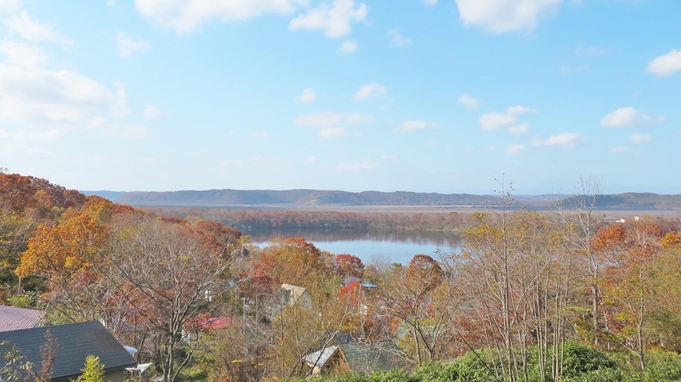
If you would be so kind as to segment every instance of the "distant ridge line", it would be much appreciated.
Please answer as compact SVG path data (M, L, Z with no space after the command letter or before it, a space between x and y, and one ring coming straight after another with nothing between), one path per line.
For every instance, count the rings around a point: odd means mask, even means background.
M117 203L149 207L225 207L299 208L319 206L329 206L352 207L370 206L375 207L386 206L481 207L498 207L504 204L502 198L495 195L479 195L464 193L443 194L439 193L423 193L402 191L390 192L369 191L357 192L302 189L286 190L249 190L213 189L201 191L186 190L182 191L146 192L82 191L87 195L98 195L109 199ZM599 194L596 201L595 209L650 210L666 210L681 209L681 195L665 195L650 193ZM514 208L546 208L549 203L558 204L565 208L578 204L579 196L539 195L518 195L507 200L507 206Z

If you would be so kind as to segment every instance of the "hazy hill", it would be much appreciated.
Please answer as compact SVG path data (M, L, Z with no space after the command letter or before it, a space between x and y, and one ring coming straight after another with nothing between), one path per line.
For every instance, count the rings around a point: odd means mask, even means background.
M600 209L632 209L643 210L666 209L676 209L681 208L681 195L663 195L651 193L624 193L622 194L600 195L596 198L595 208ZM563 206L571 206L580 201L580 197L568 197L563 202Z
M401 192L384 192L370 191L360 192L309 190L224 190L153 192L83 191L87 195L95 194L109 199L117 203L128 204L136 206L179 207L268 207L295 208L319 206L473 206L497 206L503 204L499 196L464 194L452 194ZM596 209L625 209L640 210L677 209L681 208L681 195L663 195L651 193L623 193L597 196ZM512 198L511 207L543 208L547 207L547 201L556 200L554 195L519 195ZM578 197L565 197L560 204L566 209L578 204Z
M384 192L368 191L357 193L342 191L297 190L276 191L272 190L226 190L188 191L160 192L133 192L117 193L93 191L92 193L108 197L118 203L143 206L267 206L303 206L326 205L351 206L393 206L412 205L416 206L451 205L478 205L497 204L501 201L496 197L466 194L447 194L404 192Z

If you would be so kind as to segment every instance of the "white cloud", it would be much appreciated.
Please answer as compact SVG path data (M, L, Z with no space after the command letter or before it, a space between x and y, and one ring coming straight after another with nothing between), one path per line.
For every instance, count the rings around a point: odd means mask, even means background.
M509 127L513 125L517 122L515 117L509 115L493 112L482 115L479 119L480 125L482 129L487 131L496 130Z
M397 160L398 158L398 156L394 155L390 155L385 154L381 155L381 160Z
M358 48L358 44L356 41L348 40L343 42L339 48L339 52L342 54L347 54L354 53Z
M0 14L3 13L13 13L18 11L20 6L21 0L0 0Z
M53 71L41 68L31 68L14 66L0 65L0 119L9 120L25 125L81 125L108 108L113 114L120 115L121 111L121 101L117 95L93 79L81 75L75 71Z
M468 109L478 109L479 107L479 102L477 99L466 93L465 93L458 98L458 102Z
M518 105L519 106L513 106L508 108L507 110L507 114L516 116L518 115L530 113L537 113L537 110L532 108L522 106Z
M494 112L482 115L479 119L480 125L483 130L489 131L505 129L514 134L520 134L528 131L530 126L526 123L522 123L518 124L517 116L530 113L535 113L539 112L535 109L518 105L507 108L506 113L502 114Z
M6 55L8 64L25 67L37 67L42 66L48 63L48 57L44 54L40 48L24 43L9 41L2 41L0 44L0 52Z
M373 84L367 84L361 86L357 93L354 94L352 98L353 101L360 101L368 98L374 94L378 94L387 95L387 89L383 86L377 84L371 83Z
M269 13L274 13L285 15L295 12L299 6L308 4L308 0L200 0L135 0L135 8L143 16L175 30L180 33L188 33L203 23L216 19L227 21L243 20Z
M324 35L328 37L335 38L343 37L347 35L351 32L351 23L358 21L365 21L367 14L367 6L363 3L359 4L356 9L354 0L334 0L333 5L323 4L320 8L308 10L305 15L301 14L290 22L289 27L290 30L304 29L309 30L324 30Z
M154 106L152 105L147 105L144 111L143 118L147 120L155 120L161 118L162 114L160 110Z
M411 44L412 42L410 39L403 37L401 33L397 30L389 30L386 35L386 36L390 38L390 46L393 47L403 47Z
M316 158L317 157L311 156L307 158L307 163L308 163L312 164L317 162L319 160Z
M659 77L665 77L675 73L681 70L681 51L677 50L672 50L664 55L659 56L654 59L650 61L646 68L646 71L655 75Z
M363 162L361 163L341 163L336 166L336 170L344 172L347 171L355 171L370 170L379 167L381 163L369 162Z
M652 140L652 136L648 134L635 134L631 136L631 142L634 144L643 144L648 143Z
M509 144L506 149L506 152L509 154L517 154L521 153L525 151L525 147L523 145L517 144Z
M300 96L296 97L296 101L300 103L310 103L315 101L317 97L315 90L311 88L305 88Z
M429 5L433 5L437 4L438 0L423 0L423 2Z
M455 0L459 10L461 20L467 25L473 25L482 27L485 30L492 33L502 33L511 31L530 30L535 28L539 19L551 17L558 13L563 0Z
M511 133L516 134L520 134L524 133L528 131L530 127L528 123L522 123L522 124L514 126L509 127L508 130Z
M42 132L28 131L20 131L12 133L8 132L4 130L0 130L0 139L27 140L48 140L59 139L63 137L64 133L56 128L51 130Z
M264 138L268 136L268 133L263 131L252 131L254 132L249 132L248 134L253 137Z
M306 127L311 127L319 129L320 136L330 139L335 138L341 138L349 135L349 132L340 126L346 126L364 124L372 121L374 117L370 116L352 113L344 114L333 112L323 112L314 114L302 115L297 118L295 122L297 126Z
M408 120L403 123L403 126L402 131L408 132L422 130L428 127L430 125L425 122L426 121L418 120Z
M118 46L119 50L119 55L122 57L129 57L134 52L140 50L146 50L149 48L149 44L145 41L139 37L134 38L134 39L128 36L124 33L120 31L117 32L116 42Z
M61 38L54 33L50 24L42 24L31 19L25 11L23 11L18 15L14 15L9 19L5 23L9 30L17 33L27 40L33 42L46 42L44 41L56 42L71 43L70 41Z
M637 110L631 107L624 107L618 109L615 111L606 115L601 121L601 125L605 127L635 127L649 125L656 123L661 123L665 121L665 117L662 116L657 118L653 118L644 113Z
M531 144L534 146L555 146L565 148L569 148L574 147L581 144L585 141L584 137L578 134L574 133L561 133L563 134L553 135L545 140L536 140Z

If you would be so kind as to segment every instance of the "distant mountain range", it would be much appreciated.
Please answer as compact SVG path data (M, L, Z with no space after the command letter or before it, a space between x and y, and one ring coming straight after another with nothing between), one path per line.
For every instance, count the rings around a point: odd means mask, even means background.
M238 207L243 208L258 207L295 208L330 206L348 207L357 206L442 206L465 207L499 206L504 203L499 196L492 195L421 193L411 192L384 192L370 191L360 192L305 190L238 190L224 189L222 190L190 191L144 192L82 191L87 195L98 195L118 203L136 206L159 207ZM597 196L596 209L623 209L640 210L677 209L681 208L681 195L662 195L650 193L623 193ZM558 203L566 207L572 206L580 200L576 197L569 197L553 195L522 195L511 198L510 207L545 208L550 203Z

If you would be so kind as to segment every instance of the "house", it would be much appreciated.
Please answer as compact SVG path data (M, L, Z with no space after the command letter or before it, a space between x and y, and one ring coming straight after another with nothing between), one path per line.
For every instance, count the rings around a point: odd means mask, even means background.
M389 370L397 368L405 368L408 366L407 361L403 354L392 341L378 341L376 342L360 342L344 344L336 346L331 346L316 352L306 355L303 359L306 366L310 368L312 375L329 375L333 376L351 372L363 374L369 374L374 371L379 370Z
M609 216L603 218L603 222L606 223L625 223L626 221L626 219L617 217Z
M0 332L0 343L4 343L0 348L0 355L6 354L13 346L17 348L21 357L20 363L30 362L35 365L33 371L39 371L42 363L40 348L46 344L46 331L50 333L51 337L56 340L55 356L52 377L53 382L66 382L76 378L81 375L87 355L94 355L99 357L100 363L104 365L104 381L123 382L124 378L124 368L136 367L136 361L120 343L97 321L77 323ZM0 357L0 370L12 360Z
M45 313L44 311L6 306L0 306L0 332L5 331L10 331L38 327Z
M284 283L278 291L280 299L281 306L296 306L309 309L312 307L312 301L310 293L305 288Z

